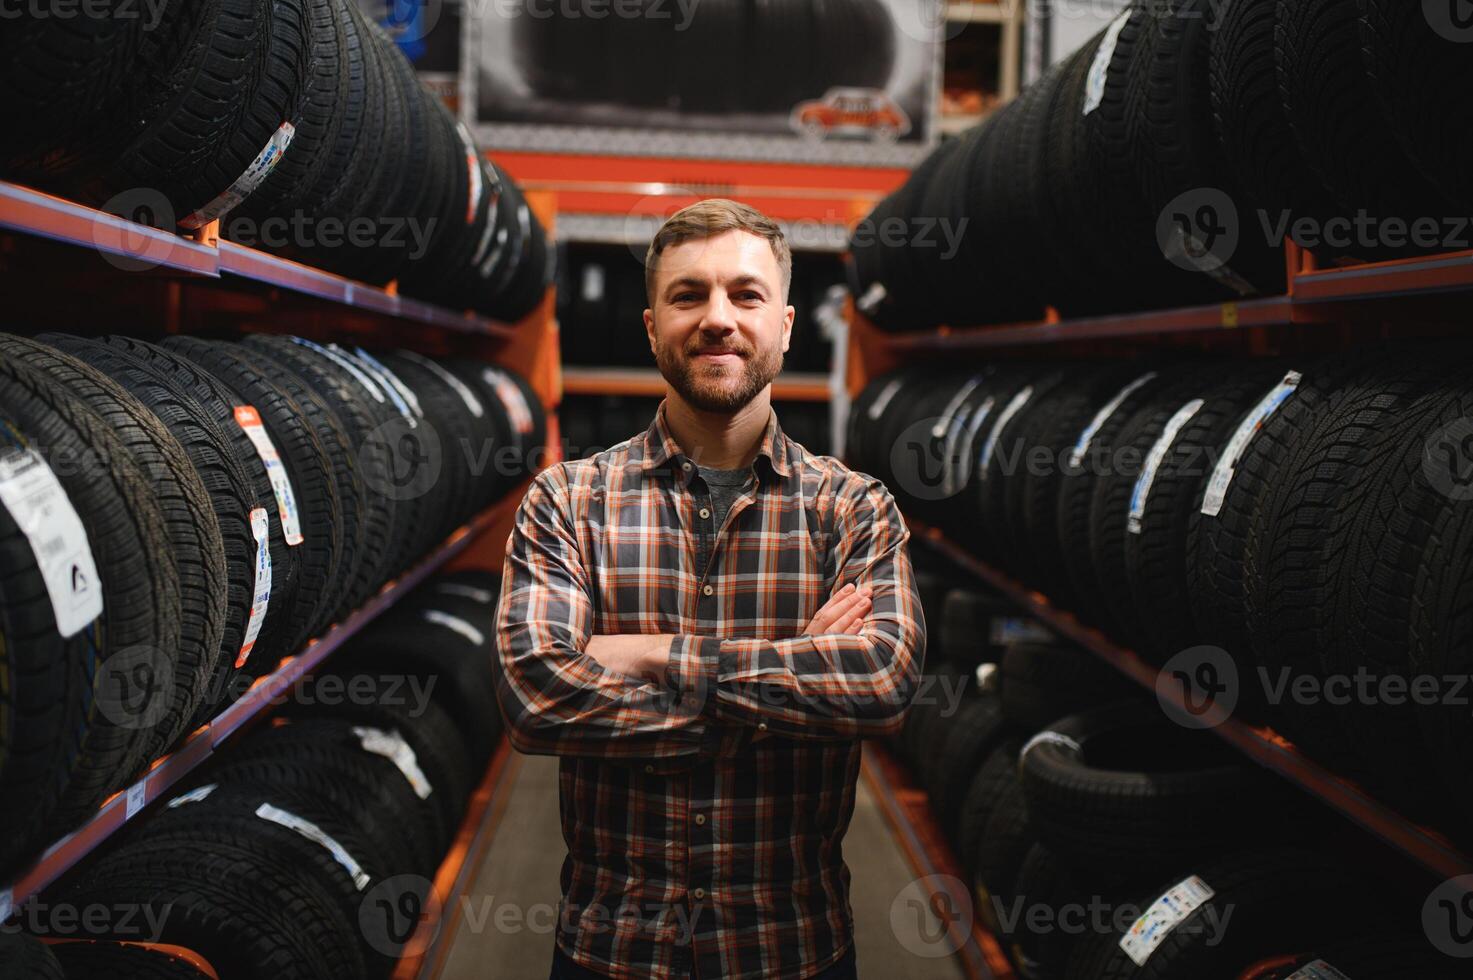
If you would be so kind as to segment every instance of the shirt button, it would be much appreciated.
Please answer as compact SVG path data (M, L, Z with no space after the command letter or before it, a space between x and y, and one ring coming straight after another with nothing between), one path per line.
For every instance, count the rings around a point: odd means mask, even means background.
M705 890L699 887L693 890L693 895L697 900L704 899L706 894Z
M652 764L647 764L644 768L646 773L654 773L654 768Z
M765 722L761 722L758 727L760 731L766 731L768 727Z
M704 519L710 517L710 513L709 509L705 508L701 508L699 512L699 516Z
M704 825L706 821L706 818L704 814L698 814L694 817L696 825Z
M683 462L681 465L683 470L688 471L691 469L691 464L688 462Z
M713 594L714 590L713 586L707 583L702 590L704 595L709 596Z

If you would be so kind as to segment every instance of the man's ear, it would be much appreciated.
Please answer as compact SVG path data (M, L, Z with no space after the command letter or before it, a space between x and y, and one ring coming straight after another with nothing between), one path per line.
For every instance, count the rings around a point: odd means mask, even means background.
M652 355L656 351L655 330L655 324L653 310L647 307L643 312L643 319Z
M789 348L791 337L791 332L795 318L795 307L790 305L785 308L783 332L783 341L782 350L785 354Z

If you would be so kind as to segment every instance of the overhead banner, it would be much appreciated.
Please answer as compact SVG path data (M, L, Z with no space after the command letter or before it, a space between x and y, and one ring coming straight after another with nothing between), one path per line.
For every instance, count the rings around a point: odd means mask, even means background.
M499 149L910 166L933 144L945 10L943 0L462 0L464 115L484 144Z

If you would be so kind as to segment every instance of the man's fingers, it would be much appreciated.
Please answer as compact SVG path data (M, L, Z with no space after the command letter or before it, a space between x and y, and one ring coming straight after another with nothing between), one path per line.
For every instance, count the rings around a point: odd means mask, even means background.
M826 602L810 621L808 632L818 634L825 632L843 618L860 595L851 586L847 586Z

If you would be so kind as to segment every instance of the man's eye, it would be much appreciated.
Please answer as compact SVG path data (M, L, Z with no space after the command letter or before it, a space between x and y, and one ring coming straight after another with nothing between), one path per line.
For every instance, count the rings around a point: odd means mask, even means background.
M738 294L736 298L747 301L755 301L760 302L762 298L760 294L752 291L744 291Z
M678 294L673 298L673 302L677 303L694 301L698 298L696 294L689 292Z

